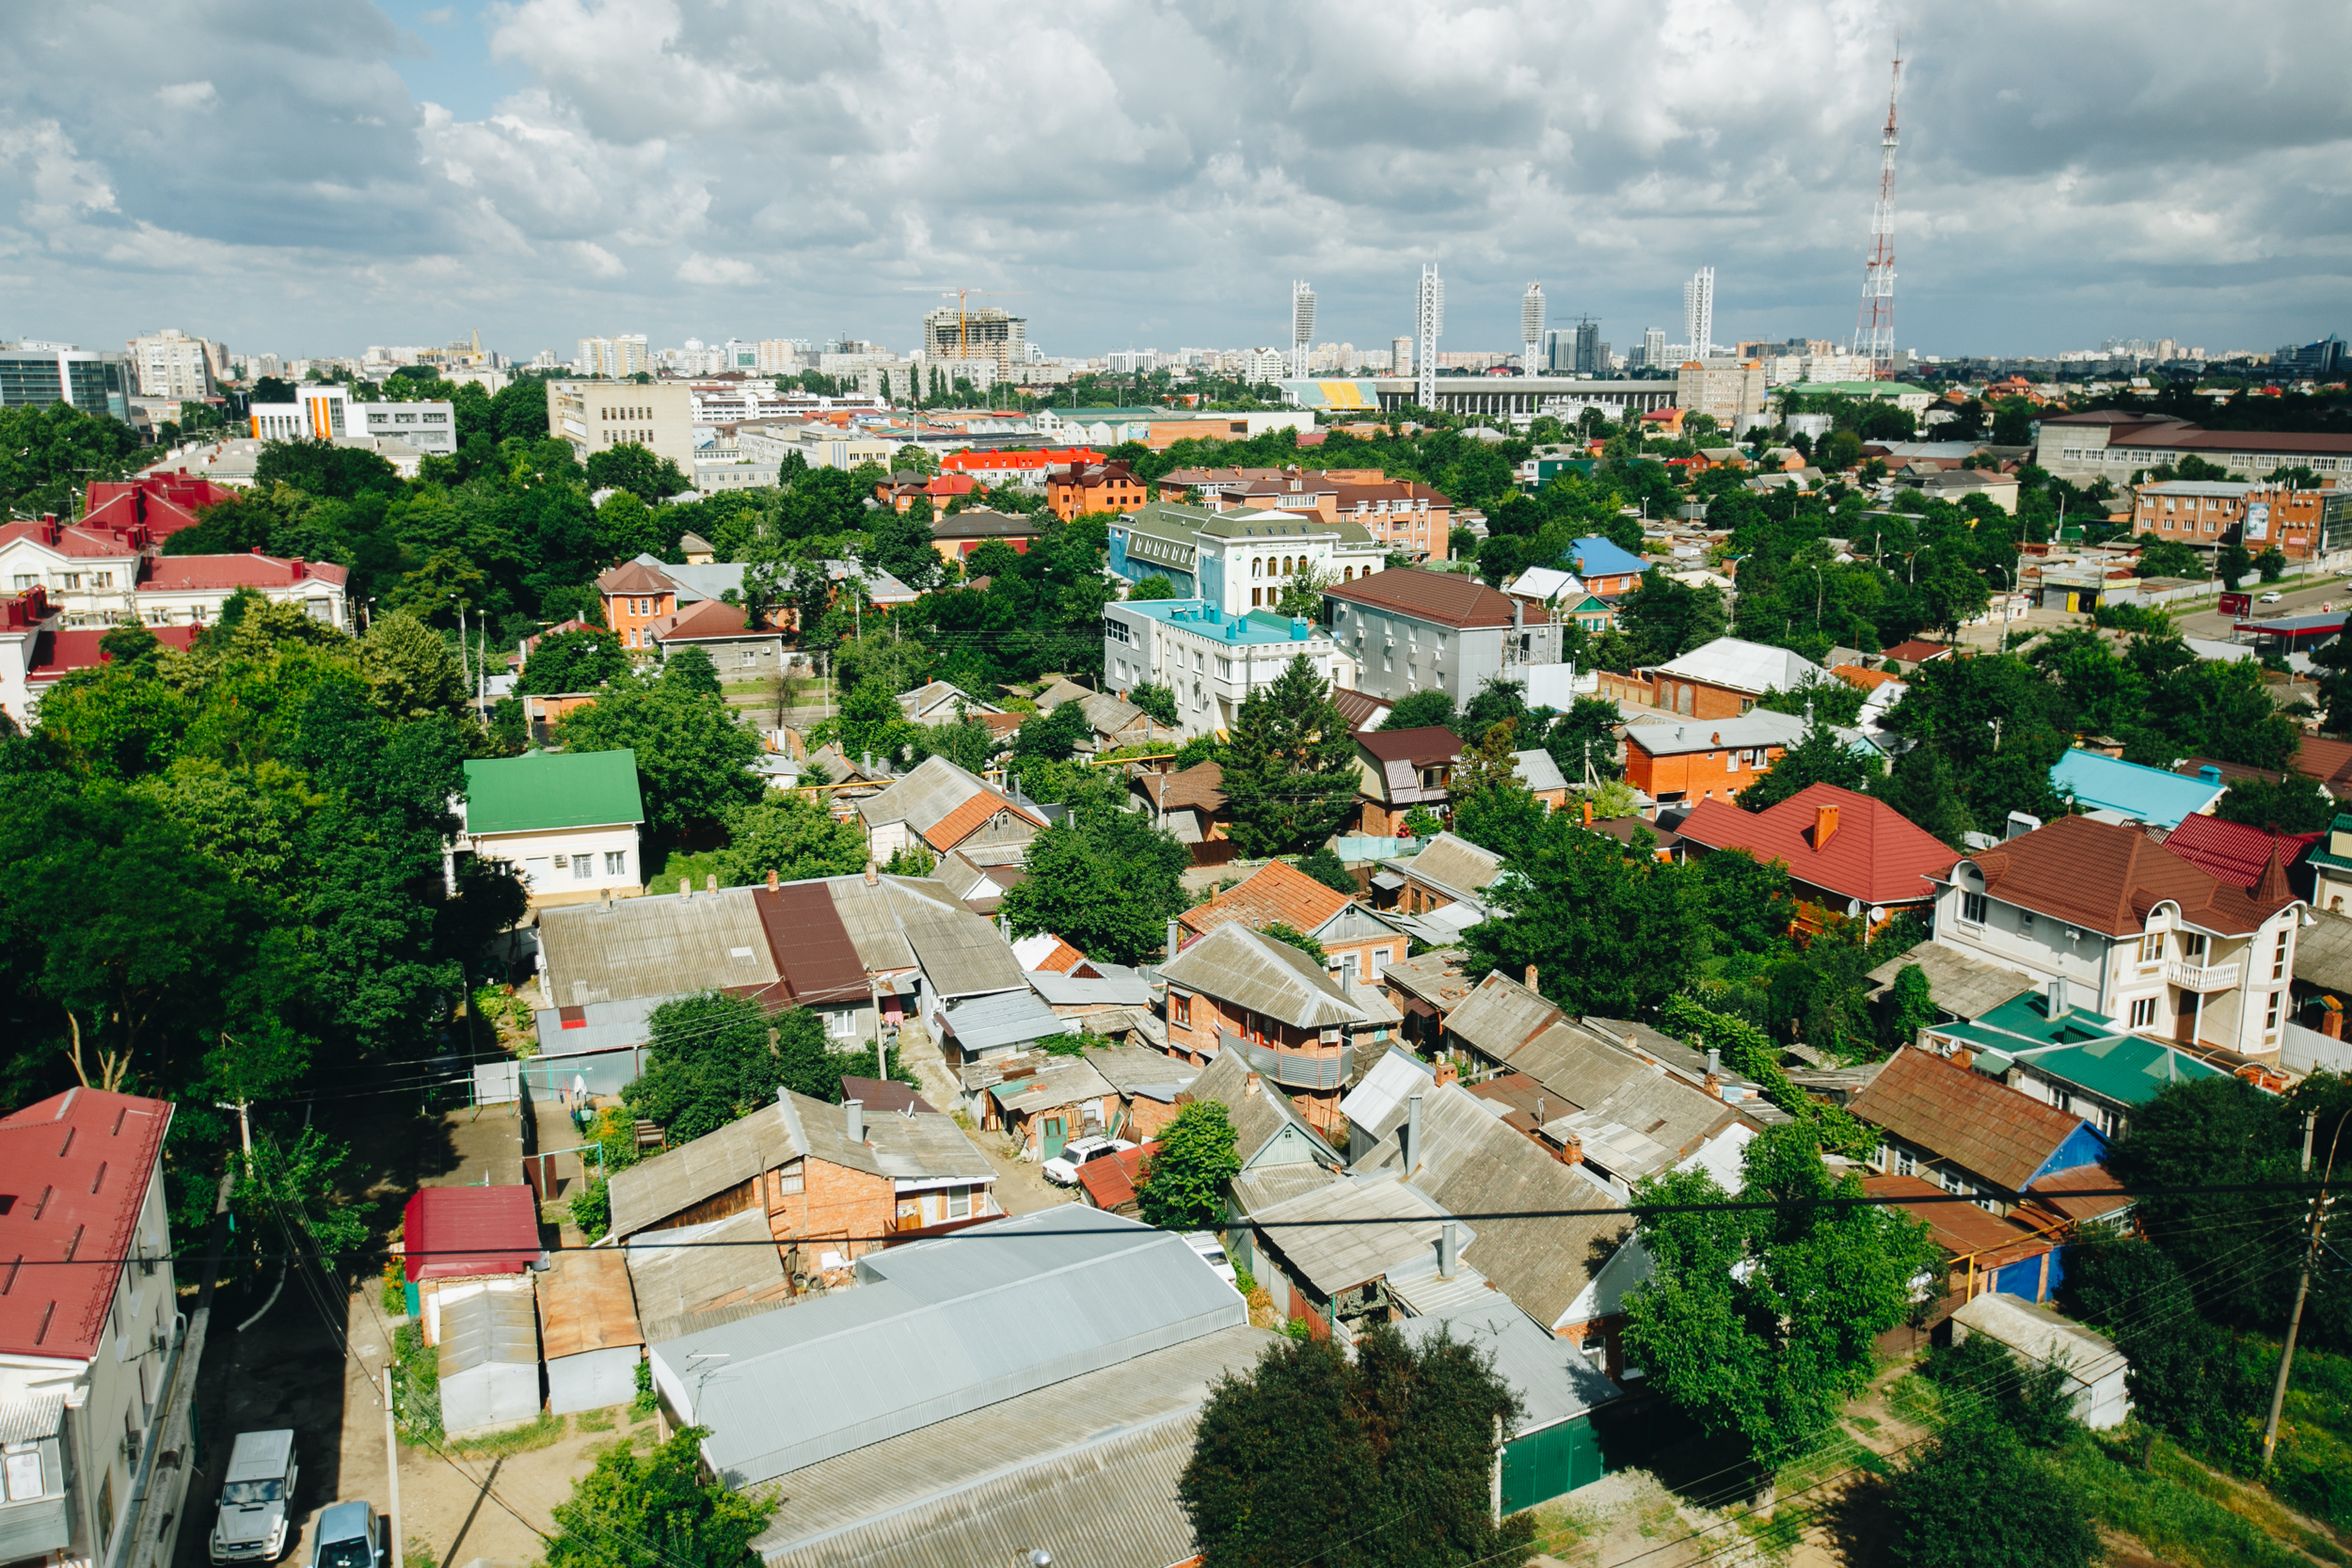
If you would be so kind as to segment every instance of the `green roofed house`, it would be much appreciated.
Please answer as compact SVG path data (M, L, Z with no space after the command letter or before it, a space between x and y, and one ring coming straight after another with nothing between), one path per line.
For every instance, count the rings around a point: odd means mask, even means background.
M1973 1021L1931 1025L1925 1032L1931 1049L1967 1053L1973 1069L2085 1120L2112 1142L2125 1133L2131 1115L2169 1083L2225 1075L2199 1053L2128 1030L2112 1019L2070 1004L2067 985L2060 979L2045 993L2025 992L1990 1009Z
M516 757L466 762L466 798L458 806L462 828L451 845L450 855L462 852L511 862L522 873L532 909L638 895L644 886L639 830L644 818L634 752L624 750L588 752L537 752Z

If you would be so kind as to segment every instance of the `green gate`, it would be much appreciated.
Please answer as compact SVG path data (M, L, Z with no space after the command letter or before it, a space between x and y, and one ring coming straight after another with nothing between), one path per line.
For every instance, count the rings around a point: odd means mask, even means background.
M1067 1143L1067 1122L1064 1117L1056 1116L1043 1118L1041 1132L1042 1160L1052 1160L1062 1152Z
M1505 1445L1502 1463L1502 1507L1506 1513L1528 1509L1602 1478L1605 1467L1597 1439L1586 1417L1578 1417L1513 1439Z

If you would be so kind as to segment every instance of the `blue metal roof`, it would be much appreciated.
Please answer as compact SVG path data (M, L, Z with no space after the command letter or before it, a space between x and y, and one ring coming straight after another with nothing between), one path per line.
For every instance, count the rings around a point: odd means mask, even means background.
M1608 576L1625 574L1641 575L1649 563L1604 538L1587 537L1574 540L1567 553L1579 574L1588 578L1594 575Z
M2114 812L2125 817L2166 828L2177 827L2186 816L2205 812L2227 788L2226 783L2212 783L2076 749L2068 751L2051 769L2051 786L2062 795L2071 794L2079 804L2091 810Z
M1121 610L1142 614L1164 624L1182 626L1200 634L1237 644L1265 644L1306 641L1315 629L1313 623L1258 610L1240 617L1226 611L1211 600L1186 599L1183 600L1122 601L1117 606Z

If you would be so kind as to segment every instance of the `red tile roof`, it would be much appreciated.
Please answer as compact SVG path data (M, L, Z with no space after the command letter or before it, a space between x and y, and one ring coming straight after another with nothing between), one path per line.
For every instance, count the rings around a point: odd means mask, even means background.
M143 527L155 538L161 539L199 522L200 510L235 499L237 492L214 481L183 472L142 475L127 483L91 482L87 485L84 525L98 527Z
M146 539L137 531L58 524L52 518L40 521L18 521L0 526L0 546L26 540L70 559L119 560L138 556Z
M1751 813L1722 800L1702 800L1677 828L1681 837L1712 848L1744 848L1761 862L1783 861L1797 879L1874 907L1932 898L1936 889L1927 879L1942 877L1959 857L1957 853L1879 800L1830 784L1817 783L1760 813ZM1815 842L1822 809L1836 810L1836 825L1822 844Z
M676 593L676 584L664 574L642 562L632 559L598 576L595 583L600 593L607 594L660 594Z
M1277 920L1310 935L1347 908L1350 897L1313 879L1288 863L1278 860L1269 862L1246 879L1180 916L1180 924L1200 936L1221 926L1237 920L1254 930Z
M2293 865L2324 833L2275 834L2263 829L2207 816L2193 816L2185 818L2165 839L2163 848L2233 885L2251 890L2260 880L2275 848L2282 865Z
M1422 620L1461 628L1506 626L1514 625L1514 600L1472 577L1397 567L1325 589L1326 597L1383 609Z
M135 1230L172 1112L170 1102L80 1087L32 1104L0 1121L0 1354L82 1360L98 1353L124 1259L134 1255L161 1257L171 1249L167 1233L140 1237Z
M2083 816L2068 816L1967 858L1982 870L1988 891L2002 900L2115 937L2143 932L2149 913L2161 902L2173 901L2195 925L2224 934L2248 934L2294 899L2282 884L2259 896L2165 850L2138 829L2101 823Z
M151 558L140 587L143 591L182 591L244 587L282 588L310 578L339 586L347 582L349 569L336 564L252 554L162 556Z
M1883 670L1871 671L1854 665L1841 664L1831 668L1830 673L1849 684L1868 691L1886 684L1902 682L1903 677L1900 673Z
M749 626L748 611L743 606L718 599L706 599L673 617L654 634L659 642L710 641L722 641L757 635L779 635L770 628L755 630Z
M1155 1140L1110 1158L1090 1161L1078 1167L1079 1183L1089 1202L1100 1210L1112 1211L1138 1200L1137 1185L1144 1164L1157 1154L1163 1145Z
M404 1211L403 1243L405 1277L410 1281L521 1272L540 1256L537 1204L529 1186L441 1186L422 1189L410 1198Z
M1953 1259L1975 1257L1980 1269L1994 1268L2050 1250L2053 1242L2018 1220L1998 1216L1970 1203L1949 1201L1941 1189L1916 1177L1889 1174L1864 1177L1863 1187L1867 1196L1889 1198L1929 1226L1935 1243Z
M38 685L56 680L73 670L94 668L113 660L99 645L112 628L47 630L40 635L26 673L27 684ZM161 644L183 651L191 648L203 627L192 625L149 627Z
M2018 1192L2083 1124L2081 1118L1932 1053L1908 1047L1899 1050L1850 1106L1857 1117L1979 1177Z
M975 794L937 821L922 836L935 849L944 850L952 848L1000 812L1009 812L1038 826L1043 825L1038 818L993 792Z

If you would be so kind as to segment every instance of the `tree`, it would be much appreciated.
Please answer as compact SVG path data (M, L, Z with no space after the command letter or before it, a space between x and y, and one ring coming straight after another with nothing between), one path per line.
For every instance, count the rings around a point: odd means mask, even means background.
M976 774L985 771L998 748L993 733L975 718L960 716L955 721L921 727L908 743L917 761L931 755L939 755Z
M1181 879L1191 860L1184 846L1152 826L1143 816L1089 801L1073 809L1068 821L1048 826L1031 841L1025 856L1026 879L1007 891L1001 909L1017 936L1053 931L1091 956L1119 963L1135 963L1164 949L1166 922L1193 903Z
M759 753L759 739L737 719L723 698L669 683L665 678L631 675L609 683L594 703L571 711L557 725L556 738L571 752L630 750L635 755L647 822L657 832L672 837L713 832L741 807L758 800L765 786L749 768Z
M1812 1200L1863 1196L1858 1176L1831 1177L1811 1129L1793 1123L1767 1128L1743 1152L1741 1197L1785 1204L1775 1209L1667 1212L1656 1206L1719 1203L1728 1195L1704 1171L1674 1171L1644 1180L1635 1192L1636 1235L1652 1262L1652 1274L1625 1299L1627 1355L1645 1367L1649 1385L1708 1432L1740 1441L1760 1471L1768 1472L1808 1449L1837 1423L1844 1402L1865 1390L1876 1367L1873 1339L1911 1312L1913 1279L1940 1273L1944 1262L1923 1224L1896 1208L1820 1206Z
M1923 969L1917 963L1907 963L1899 971L1881 1006L1880 1049L1889 1053L1915 1041L1920 1029L1935 1022L1938 1010L1933 1003L1931 985Z
M1651 1012L1686 980L1708 943L1695 909L1684 894L1685 869L1646 859L1629 859L1615 840L1585 831L1565 812L1546 816L1485 895L1496 916L1470 927L1463 938L1470 956L1467 974L1496 970L1516 976L1530 963L1539 966L1545 995L1571 1013L1631 1018Z
M592 452L586 460L586 478L591 490L612 488L629 492L648 506L658 505L674 496L691 492L694 487L672 459L660 456L641 443L628 442Z
M466 675L447 642L410 613L401 612L376 616L359 644L359 667L380 709L394 720L417 721L437 713L456 714L465 708L469 695Z
M1197 1230L1217 1226L1225 1217L1231 1182L1241 1171L1234 1130L1223 1102L1208 1099L1185 1105L1159 1136L1160 1148L1148 1162L1137 1186L1141 1215L1147 1223L1164 1229Z
M1534 1519L1523 1512L1496 1522L1489 1511L1491 1480L1500 1441L1520 1412L1518 1402L1486 1355L1443 1332L1416 1342L1382 1323L1360 1333L1352 1358L1327 1338L1282 1342L1270 1347L1248 1375L1220 1378L1202 1412L1193 1454L1178 1481L1178 1497L1192 1525L1203 1568L1281 1568L1311 1561L1330 1568L1383 1568L1438 1564L1518 1568L1534 1555Z
M2226 587L2234 589L2241 585L2245 577L2253 571L2253 558L2236 539L2231 538L2220 546L2216 559L2216 574Z
M1752 812L1760 812L1818 782L1859 792L1866 791L1881 773L1881 765L1874 757L1860 756L1827 724L1817 723L1806 731L1802 739L1772 763L1771 770L1740 791L1736 803Z
M2183 541L2149 536L2143 538L2138 560L2133 570L2140 578L2159 577L2197 580L2208 576L2206 560L2199 552Z
M1320 942L1312 935L1287 922L1279 920L1268 922L1258 927L1261 934L1298 949L1306 954L1318 964L1327 962L1327 955Z
M1179 721L1175 695L1168 686L1145 681L1130 688L1125 694L1125 699L1140 709L1156 723L1171 728L1177 727Z
M2326 831L2341 808L2315 778L2289 770L2273 779L2258 778L2233 781L2214 807L2213 815L2218 818L2284 833L2307 833Z
M1516 723L1507 720L1491 724L1454 769L1451 788L1454 808L1454 828L1463 837L1499 853L1511 853L1530 839L1545 815L1542 804L1518 775L1515 753Z
M1594 774L1601 780L1614 779L1621 770L1616 759L1618 742L1613 732L1624 719L1613 702L1599 697L1577 697L1567 712L1556 716L1540 741L1568 781L1581 785L1589 764Z
M1343 821L1354 805L1359 780L1355 740L1348 724L1329 700L1328 688L1303 655L1295 657L1274 682L1252 689L1241 707L1223 768L1222 784L1233 815L1233 834L1246 854L1278 855L1326 838Z
M1317 848L1303 856L1297 861L1297 869L1313 879L1331 889L1353 896L1361 891L1356 879L1337 854L1327 845Z
M560 632L542 638L527 657L516 688L519 695L593 692L629 668L629 659L617 634L599 626Z
M1131 602L1170 600L1178 597L1173 583L1165 576L1157 573L1149 575L1136 582L1129 590L1125 597Z
M835 820L827 809L803 793L773 793L740 811L730 826L730 842L717 856L718 872L729 886L761 881L770 871L785 881L845 875L860 870L868 859L865 840L855 824Z
M1893 1478L1885 1497L1893 1527L1887 1558L1910 1568L2088 1568L2102 1559L2101 1543L2086 1496L2050 1465L2030 1453L2011 1429L1996 1420L1978 1419L1960 1423L1941 1435Z
M630 1442L614 1443L602 1449L593 1468L551 1512L558 1532L547 1540L544 1556L548 1568L641 1568L649 1561L672 1568L752 1568L759 1560L750 1548L782 1500L781 1494L758 1497L704 1478L700 1444L709 1434L707 1428L688 1426L641 1458Z
M1011 750L1014 758L1062 762L1073 757L1081 743L1093 737L1091 728L1082 706L1076 700L1060 703L1050 714L1026 718L1015 734Z
M1634 591L1623 599L1618 626L1633 644L1635 663L1643 665L1662 664L1725 634L1729 614L1721 592L1713 587L1692 587L1668 577L1661 567L1647 567Z
M1900 755L1885 777L1868 783L1868 791L1914 824L1956 850L1963 847L1963 835L1974 829L1974 821L1959 785L1956 771L1939 748L1920 745Z
M1396 702L1376 728L1382 731L1402 730L1428 727L1452 727L1456 715L1452 697L1442 689L1432 688L1411 693Z

